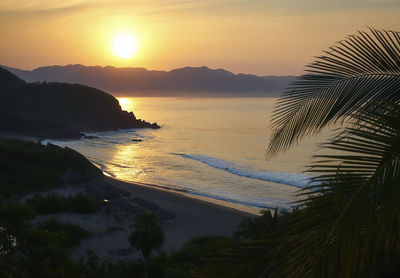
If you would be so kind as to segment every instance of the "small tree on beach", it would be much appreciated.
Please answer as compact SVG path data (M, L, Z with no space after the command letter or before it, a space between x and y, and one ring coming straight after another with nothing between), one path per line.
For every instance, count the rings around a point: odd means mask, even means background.
M148 278L148 260L152 250L155 249L159 249L162 245L165 239L165 237L162 228L158 223L158 216L152 213L143 213L136 217L133 226L135 230L134 231L129 238L130 243L135 249L140 250L145 261L145 277Z

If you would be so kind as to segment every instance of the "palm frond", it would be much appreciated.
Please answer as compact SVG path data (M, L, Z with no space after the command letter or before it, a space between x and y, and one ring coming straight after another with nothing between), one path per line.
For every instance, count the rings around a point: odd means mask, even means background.
M221 278L225 277L233 278L237 277L258 278L264 271L273 258L273 251L278 246L282 239L277 237L272 237L267 240L261 240L238 245L230 249L224 250L214 254L210 254L205 260L205 264L194 269L191 277Z
M355 114L361 108L371 103L375 104L385 101L400 102L400 33L392 31L380 31L371 28L369 32L363 31L351 36L332 47L321 56L317 57L316 61L308 66L307 74L300 76L282 95L274 109L271 127L273 131L266 155L273 156L279 152L285 150L302 138L317 133L328 124Z
M281 264L283 268L277 270L286 277L353 277L365 275L361 277L374 277L377 273L369 270L379 271L381 273L395 271L400 259L400 142L400 105L386 102L384 106L369 106L361 109L355 117L358 121L324 146L329 149L341 151L341 154L317 156L318 160L310 171L319 174L313 180L315 184L307 189L314 189L304 194L308 197L300 203L303 212L292 219L289 230L291 235L289 252L286 258L288 262Z

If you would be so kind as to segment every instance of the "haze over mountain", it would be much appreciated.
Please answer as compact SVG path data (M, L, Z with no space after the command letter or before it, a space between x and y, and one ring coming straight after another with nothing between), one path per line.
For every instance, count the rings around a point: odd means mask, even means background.
M169 71L162 71L148 70L144 68L117 68L109 66L104 67L96 66L72 65L65 66L56 66L40 67L31 71L14 68L5 67L14 74L28 82L42 81L57 82L78 83L108 91L114 95L121 96L214 96L218 97L229 96L243 96L276 97L296 78L293 76L259 76L247 74L234 74L228 71L221 69L211 69L207 67L188 67L180 68Z

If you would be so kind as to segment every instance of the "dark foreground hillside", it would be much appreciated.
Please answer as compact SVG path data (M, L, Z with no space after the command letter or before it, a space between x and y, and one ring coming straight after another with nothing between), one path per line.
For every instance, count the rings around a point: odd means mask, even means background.
M136 118L133 113L129 113L122 110L117 100L112 96L100 90L82 85L77 84L55 83L49 83L45 82L37 83L27 83L6 70L0 68L0 132L13 132L42 137L47 138L79 138L81 131L95 131L112 130L130 128L156 128L160 127L156 123L152 124Z
M20 194L51 189L64 183L71 183L80 182L102 176L101 171L91 163L82 155L72 149L59 147L51 144L43 145L31 142L21 141L13 139L0 139L0 195L7 195Z

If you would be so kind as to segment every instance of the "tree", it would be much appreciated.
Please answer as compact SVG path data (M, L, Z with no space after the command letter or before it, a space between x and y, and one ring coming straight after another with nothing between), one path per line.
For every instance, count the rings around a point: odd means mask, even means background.
M274 112L272 125L274 129L268 150L270 157L288 148L302 138L315 134L329 124L341 121L345 126L337 135L324 145L327 149L338 151L335 155L319 155L309 171L316 175L304 194L305 199L298 204L302 212L293 218L288 229L289 240L281 246L280 258L275 265L276 276L295 277L374 277L396 273L399 274L400 252L400 119L400 37L398 32L370 29L370 32L361 32L342 41L309 66L308 73L300 77L282 97L279 101Z
M303 138L316 134L331 123L342 124L342 128L324 145L325 149L336 150L335 154L317 156L309 171L315 176L307 188L299 193L303 198L297 205L295 210L285 218L285 223L280 223L279 233L268 234L265 240L248 243L226 251L201 271L211 277L255 277L398 277L400 273L400 94L400 36L399 32L371 30L348 37L327 51L308 67L307 73L297 79L278 101L272 117L273 131L267 154L272 157L285 150ZM259 267L256 273L242 272L240 268L251 263Z
M152 213L143 213L136 217L133 225L134 231L130 237L129 236L129 241L132 246L137 249L140 250L145 260L145 277L148 277L148 260L152 250L155 249L159 249L162 245L165 239L164 234L162 228L158 224L158 216Z
M308 66L307 74L299 77L280 98L274 110L272 123L273 133L268 149L269 156L275 155L280 151L285 150L298 141L306 136L316 134L329 124L338 120L349 119L360 109L370 104L378 104L383 105L390 102L399 103L400 99L400 33L392 31L381 31L370 28L370 32L360 32L356 35L350 36L333 47L322 56L318 57L316 61Z
M34 213L28 206L19 204L13 200L3 198L5 197L0 196L0 274L7 276L11 276L18 274L19 269L18 266L19 262L18 257L19 246L27 232L28 222L34 218Z

